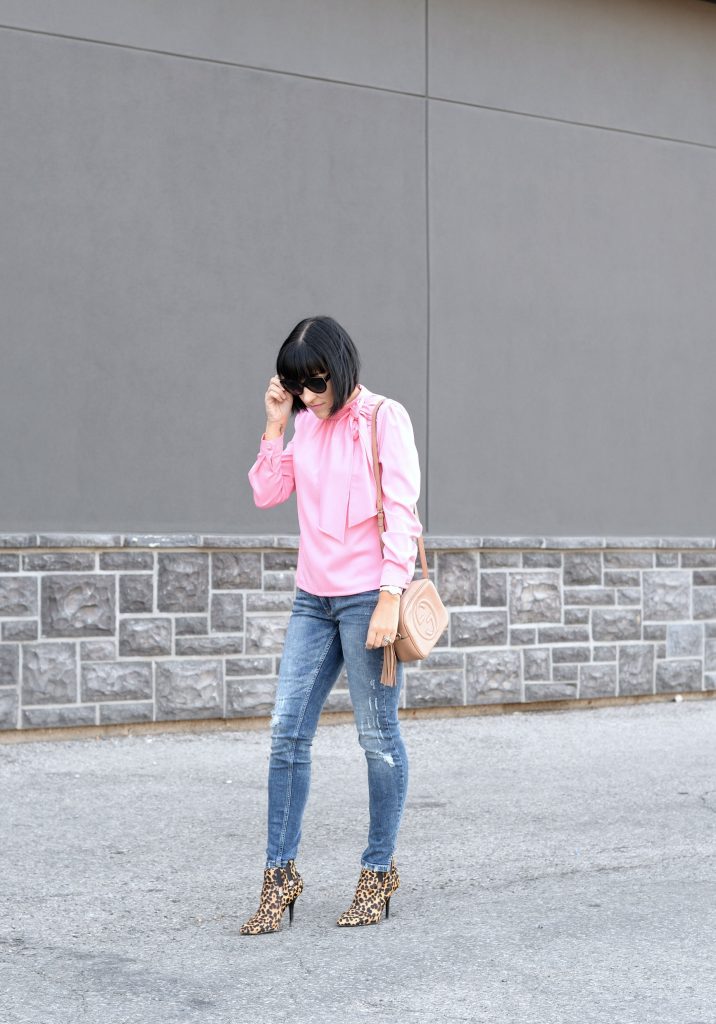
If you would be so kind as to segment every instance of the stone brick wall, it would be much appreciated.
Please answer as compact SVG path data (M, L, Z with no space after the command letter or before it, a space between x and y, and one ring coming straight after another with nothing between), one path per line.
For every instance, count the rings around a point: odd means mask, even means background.
M282 645L295 590L297 537L94 535L5 535L0 535L0 729L6 729L270 715ZM407 665L403 707L446 706L716 690L716 552L714 539L425 537L429 569L450 612L450 626L428 660ZM324 710L348 710L351 705L343 672Z

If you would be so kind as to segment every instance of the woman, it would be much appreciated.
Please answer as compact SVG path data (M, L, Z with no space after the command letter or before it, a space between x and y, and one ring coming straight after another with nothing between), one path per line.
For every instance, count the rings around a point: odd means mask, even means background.
M330 316L303 319L285 340L277 356L277 374L271 378L265 396L267 421L256 461L248 474L257 507L267 508L286 500L295 488L300 531L295 597L285 637L272 719L268 785L268 841L259 909L241 926L241 935L278 931L286 906L292 922L294 903L304 886L295 864L310 781L312 741L323 705L345 663L358 734L367 761L370 821L368 840L353 901L336 923L348 926L377 923L399 885L394 849L407 791L408 763L396 713L405 669L398 661L394 685L380 682L385 646L395 641L401 592L413 579L420 524L413 509L420 492L420 467L410 418L401 403L386 398L378 411L376 424L386 527L381 551L372 460L371 411L380 397L358 382L361 359L348 333ZM293 439L284 447L285 430L291 413L296 413Z

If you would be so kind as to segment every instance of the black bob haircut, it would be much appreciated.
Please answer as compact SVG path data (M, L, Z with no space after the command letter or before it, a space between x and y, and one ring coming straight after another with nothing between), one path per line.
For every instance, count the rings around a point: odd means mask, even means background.
M334 318L327 316L305 318L297 324L283 343L277 356L276 367L279 376L288 379L301 381L320 373L329 373L335 399L328 415L334 415L345 403L357 386L361 363L359 354L354 343L345 329ZM307 407L298 396L294 396L291 412L296 414Z

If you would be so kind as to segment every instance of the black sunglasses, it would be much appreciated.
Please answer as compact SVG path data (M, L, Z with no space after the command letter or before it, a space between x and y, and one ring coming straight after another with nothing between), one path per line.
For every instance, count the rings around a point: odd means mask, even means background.
M324 393L327 389L327 382L330 378L330 372L326 374L307 378L303 381L294 380L283 378L279 378L282 387L291 394L295 396L300 396L305 388L316 394Z

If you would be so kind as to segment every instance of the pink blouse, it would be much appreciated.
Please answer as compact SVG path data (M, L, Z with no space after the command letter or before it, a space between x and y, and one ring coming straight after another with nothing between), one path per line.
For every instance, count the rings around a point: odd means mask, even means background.
M295 488L300 531L296 586L317 596L331 596L359 593L387 583L405 587L413 580L421 524L413 509L420 492L420 466L410 417L401 402L386 398L377 414L377 435L386 530L382 534L385 552L381 553L376 506L376 487L372 468L371 412L379 396L361 384L358 395L325 421L306 408L294 418L294 436L284 449L284 436L269 440L262 436L257 457L248 474L256 506L267 509L286 500Z

